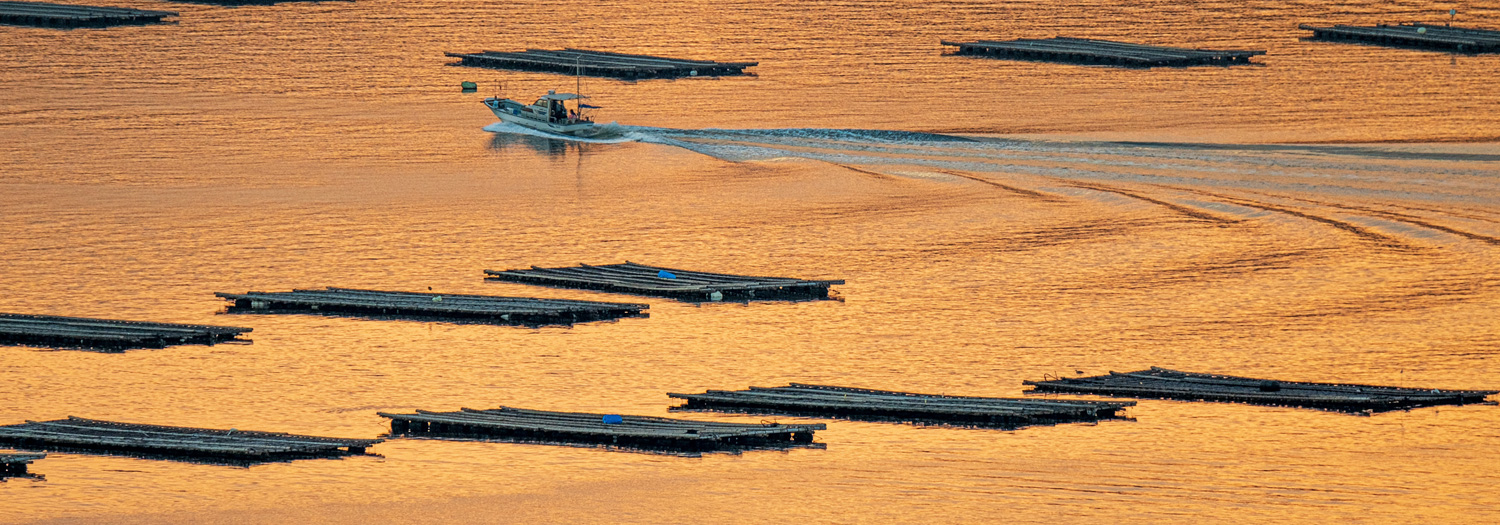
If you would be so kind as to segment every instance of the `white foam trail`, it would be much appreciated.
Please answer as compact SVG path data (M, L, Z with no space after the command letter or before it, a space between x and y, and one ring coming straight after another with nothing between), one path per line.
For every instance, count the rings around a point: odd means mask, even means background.
M489 132L536 136L544 138L585 143L614 144L638 141L642 138L628 127L612 123L600 125L603 129L602 133L612 138L585 138L551 133L505 122L497 122L486 126L482 129Z

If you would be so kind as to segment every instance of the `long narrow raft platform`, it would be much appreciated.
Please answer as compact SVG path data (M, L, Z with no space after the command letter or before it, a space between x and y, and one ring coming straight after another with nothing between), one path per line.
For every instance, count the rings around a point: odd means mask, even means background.
M1398 47L1408 47L1469 53L1485 53L1500 52L1500 31L1493 30L1412 23L1395 25L1381 24L1374 26L1359 26L1337 25L1330 27L1321 27L1302 23L1298 28L1314 32L1311 39L1329 41L1357 42Z
M550 286L672 298L687 301L809 300L828 298L830 286L845 284L844 280L808 280L780 277L762 277L699 272L627 263L597 266L583 265L577 267L516 269L500 271L483 270L489 280L508 281Z
M13 476L23 476L27 474L27 467L31 462L45 458L46 454L22 454L0 453L0 477Z
M344 439L231 429L227 430L135 424L70 417L66 419L50 421L28 421L23 424L0 426L0 443L23 449L93 452L154 457L216 459L238 462L264 462L296 459L364 454L368 446L384 441L380 439Z
M1001 398L920 394L903 392L794 383L781 387L753 387L740 391L709 390L700 394L668 393L670 397L687 401L676 410L701 410L817 416L864 420L901 421L1007 428L1014 428L1031 425L1098 420L1119 417L1119 412L1136 402L1114 402Z
M435 412L419 410L414 414L378 413L392 419L392 435L482 439L496 438L514 441L571 444L592 444L632 448L689 451L704 451L797 446L811 443L814 431L826 429L825 424L749 424L695 421L654 417L544 411L502 407L488 410L463 409L457 412Z
M172 345L196 344L211 345L227 341L246 342L236 337L253 330L249 328L220 326L176 324L38 315L0 313L0 344L50 347L57 348L82 348L115 351L137 348L162 348Z
M958 46L958 54L1009 59L1137 67L1183 67L1188 66L1250 64L1251 57L1266 54L1265 50L1217 50L1181 48L1079 38L1056 37L1049 39L1021 39L1006 41L957 42L942 40L942 46Z
M110 7L29 2L0 1L0 24L21 25L54 28L97 28L122 25L134 25L162 23L163 18L179 16L177 12L144 10Z
M670 78L694 76L720 76L743 75L745 68L756 66L759 62L721 62L705 60L695 60L573 49L561 50L529 49L523 52L484 51L479 53L445 53L446 56L461 59L455 65L473 67L547 72L624 79Z
M329 313L479 321L498 324L549 325L646 316L647 304L619 303L474 295L382 291L336 288L321 289L299 289L287 292L216 293L217 296L235 302L228 310L232 313Z
M1342 411L1386 411L1429 406L1477 403L1500 391L1451 390L1326 383L1284 381L1176 371L1157 367L1146 370L1087 377L1023 382L1035 388L1030 392L1061 392L1144 398L1154 398L1232 402L1279 406L1289 406Z

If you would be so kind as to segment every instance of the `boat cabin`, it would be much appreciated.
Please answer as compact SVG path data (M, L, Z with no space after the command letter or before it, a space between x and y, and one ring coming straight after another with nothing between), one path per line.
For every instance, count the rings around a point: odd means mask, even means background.
M549 90L548 94L541 97L531 106L532 116L542 118L551 123L564 124L570 124L592 121L581 113L586 106L580 101L588 96L569 93L556 93ZM574 101L572 108L568 107L567 101Z

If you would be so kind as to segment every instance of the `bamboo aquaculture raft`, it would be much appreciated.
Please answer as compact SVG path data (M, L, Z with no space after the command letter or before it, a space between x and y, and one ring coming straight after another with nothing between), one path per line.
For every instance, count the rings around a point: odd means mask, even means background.
M1477 403L1500 391L1452 390L1327 383L1298 382L1185 372L1155 367L1148 370L1125 373L1111 372L1107 375L1023 382L1035 388L1030 392L1060 392L1128 397L1215 401L1312 408L1342 411L1386 411L1429 406Z
M136 348L162 348L172 345L195 344L211 345L228 341L246 342L236 337L253 329L237 327L177 324L21 314L0 314L0 344L121 351Z
M382 291L336 288L321 289L301 289L285 292L216 293L218 297L233 301L228 310L232 313L328 313L476 321L499 324L552 325L632 317L644 317L649 305L642 304L450 294Z
M163 18L178 16L177 12L143 10L109 7L31 2L2 1L0 5L0 24L21 25L54 28L98 28L122 25L135 25L161 23Z
M758 62L722 62L673 58L573 49L559 50L528 49L522 52L485 51L478 53L445 53L446 56L461 59L455 65L486 68L544 72L626 79L670 78L696 76L720 76L743 75L745 68L756 66Z
M687 401L676 410L703 410L829 417L864 420L901 421L1006 428L1015 428L1031 425L1097 420L1118 417L1118 413L1135 402L1115 402L1025 399L921 394L892 391L794 383L781 387L753 387L740 391L711 390L700 394L668 393L670 397Z
M1389 46L1418 48L1466 53L1487 53L1500 52L1500 31L1493 30L1413 23L1393 25L1359 26L1337 25L1330 27L1321 27L1302 23L1298 28L1314 32L1310 39L1317 40L1366 43Z
M754 448L774 448L811 444L814 431L827 428L822 424L750 424L695 421L655 417L585 413L557 412L501 407L487 410L463 409L456 412L435 412L419 410L412 414L378 413L392 420L392 435L466 439L496 439L526 442L591 444L652 450L656 449L694 452Z
M384 441L379 439L343 439L230 429L226 430L135 424L70 417L66 419L50 421L28 421L23 424L0 426L0 443L23 449L77 451L173 458L219 459L234 462L261 462L363 454L368 446Z
M845 284L844 280L808 280L780 277L764 277L709 273L650 266L628 262L621 264L596 266L582 265L576 267L546 268L534 266L530 269L485 270L489 280L509 281L550 286L672 298L691 302L714 301L795 300L828 299L831 286Z
M34 461L46 458L46 454L22 454L0 453L0 477L15 476L25 476L27 473L27 465Z
M1078 38L1057 37L1049 39L1021 39L1006 41L957 42L942 40L941 45L958 47L958 54L996 58L1135 67L1183 67L1188 66L1249 64L1251 57L1265 54L1265 50L1217 50L1170 47Z

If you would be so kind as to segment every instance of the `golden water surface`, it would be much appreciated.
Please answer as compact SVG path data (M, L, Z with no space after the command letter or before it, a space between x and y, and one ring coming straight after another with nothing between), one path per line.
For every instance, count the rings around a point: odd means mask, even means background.
M1454 388L1500 388L1500 58L1300 41L1296 25L1441 20L1450 5L1425 1L1120 3L1088 1L544 2L368 0L234 8L121 0L111 5L181 11L180 24L68 31L0 26L0 311L249 326L254 345L185 346L114 354L0 347L0 424L68 417L370 438L389 430L375 411L499 406L658 415L674 404L663 394L803 382L973 395L1019 396L1022 380L1154 367L1290 379ZM234 467L58 452L31 466L42 478L0 482L0 522L693 522L1494 522L1500 519L1500 407L1476 405L1357 416L1309 410L1147 400L1128 410L1132 420L1003 431L835 421L817 437L827 448L684 457L545 445L394 440L372 447L373 456ZM338 317L225 315L213 293L329 286L626 301L637 297L483 282L481 270L627 261L712 271L845 279L840 301L695 305L650 298L651 317L541 329ZM630 82L582 79L602 121L619 121L625 136L610 143L567 142L500 125L478 102L500 84L516 99L575 87L573 77L449 67L442 52L574 47L759 63L754 76ZM938 40L1057 36L1269 51L1252 67L1134 70L945 56ZM1461 5L1460 23L1500 28L1500 4ZM756 422L767 417L680 413L682 417ZM462 80L480 82L480 93L459 93Z

